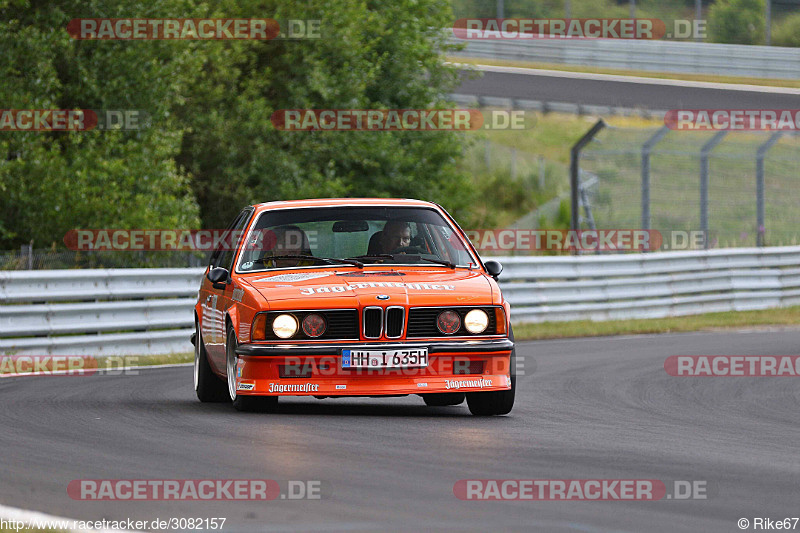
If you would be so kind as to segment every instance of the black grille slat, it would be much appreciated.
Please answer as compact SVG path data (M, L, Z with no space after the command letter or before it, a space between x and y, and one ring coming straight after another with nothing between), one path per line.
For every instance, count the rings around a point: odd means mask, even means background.
M364 335L367 338L379 338L382 331L383 312L382 308L376 307L369 307L364 309L363 313Z
M386 336L392 338L398 338L402 335L404 323L404 308L400 307L391 307L386 309Z
M459 307L413 308L409 310L409 316L406 337L445 337L437 327L436 322L439 313L446 310L452 310L458 313L462 321L462 326L457 332L446 337L468 336L474 336L464 328L463 323L464 318L469 311L476 308L484 310L488 314L489 322L486 331L478 335L495 335L497 331L495 308L478 306L479 307Z
M272 322L277 315L282 314L291 314L295 316L301 325L304 318L309 314L315 313L323 316L326 322L326 330L322 335L312 339L315 340L355 340L359 339L359 330L358 311L354 309L349 310L291 311L276 311L267 313L266 336L266 340L282 340L275 335L272 329ZM303 331L301 326L300 330L292 339L312 340Z

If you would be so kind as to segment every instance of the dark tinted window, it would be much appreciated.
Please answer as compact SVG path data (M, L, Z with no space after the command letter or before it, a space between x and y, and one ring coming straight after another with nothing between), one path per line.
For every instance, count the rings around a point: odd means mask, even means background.
M240 213L229 226L226 230L226 237L223 241L222 245L212 253L209 263L211 268L222 267L231 270L233 261L239 241L243 238L243 231L247 224L252 214L252 208L247 208Z

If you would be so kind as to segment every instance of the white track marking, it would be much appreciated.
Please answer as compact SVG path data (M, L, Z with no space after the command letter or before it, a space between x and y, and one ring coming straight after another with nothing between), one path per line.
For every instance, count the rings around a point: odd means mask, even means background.
M55 516L39 512L11 507L0 504L0 518L7 521L12 520L25 523L27 527L38 522L41 527L46 521L55 526L60 522L63 524L69 522L81 522L78 520ZM130 530L110 529L80 529L68 528L65 530L75 533L122 533ZM58 529L63 530L60 526ZM48 528L42 528L47 530Z

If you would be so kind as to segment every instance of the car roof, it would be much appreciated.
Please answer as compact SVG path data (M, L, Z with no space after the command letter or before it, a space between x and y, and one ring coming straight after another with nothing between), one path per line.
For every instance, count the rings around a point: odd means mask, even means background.
M414 199L380 198L324 198L320 199L310 199L278 201L269 202L253 205L258 212L278 208L305 207L327 207L350 206L370 206L413 207L425 207L439 209L438 205L433 203Z

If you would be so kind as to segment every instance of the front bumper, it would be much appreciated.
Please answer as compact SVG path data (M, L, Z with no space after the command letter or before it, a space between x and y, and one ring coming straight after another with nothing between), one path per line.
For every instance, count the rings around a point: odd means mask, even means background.
M241 356L262 357L279 357L305 355L314 356L334 356L341 355L341 350L355 347L375 349L394 348L401 346L405 348L412 348L427 347L430 354L483 353L491 354L496 353L509 353L514 347L514 342L506 338L501 339L479 340L468 339L459 341L447 340L392 342L368 342L352 341L345 343L305 344L242 344L237 348L236 353Z
M238 394L249 395L348 396L369 396L505 390L510 389L510 355L515 343L507 338L496 339L438 340L406 342L361 342L309 344L242 344L236 351L239 356L236 379ZM429 356L428 367L407 369L396 368L365 370L341 368L341 354L343 349L405 349L427 347ZM286 377L286 367L296 372L292 377Z

